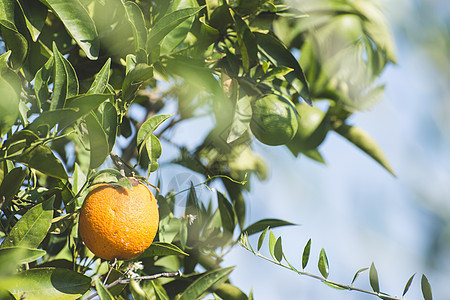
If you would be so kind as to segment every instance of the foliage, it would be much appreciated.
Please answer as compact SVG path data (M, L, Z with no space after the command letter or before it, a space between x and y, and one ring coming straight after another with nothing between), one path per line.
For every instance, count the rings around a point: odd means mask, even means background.
M320 139L313 137L314 145L302 145L308 135L293 139L287 146L295 157L302 155L322 163L324 159L319 149L328 134L337 133L366 153L392 174L392 170L383 153L367 133L349 122L349 117L355 112L368 108L380 98L383 88L377 81L386 64L395 61L394 47L382 14L374 2L325 0L284 3L274 0L251 1L237 0L141 0L136 2L113 0L54 1L0 0L0 201L1 205L0 232L3 241L0 247L0 292L5 298L30 296L37 287L43 292L39 297L74 299L96 290L102 299L117 298L192 299L211 294L223 299L252 299L227 280L234 267L223 267L224 256L239 242L238 233L252 234L262 232L258 250L268 229L293 223L270 218L248 225L245 219L246 209L245 193L256 176L263 180L266 176L265 163L253 150L255 142L249 122L258 118L251 112L255 101L268 95L281 97L297 108L298 125L315 123L307 118L318 114L301 113L311 106L299 108L302 102L320 108L322 117L316 128L308 128L311 135L320 130ZM204 177L206 182L219 181L225 189L200 200L193 185L185 194L187 199L181 214L177 214L176 192L156 193L160 212L158 240L134 261L109 264L90 253L79 237L77 216L85 195L93 185L110 181L130 188L126 176L144 173L147 179L159 168L163 145L174 145L180 154L171 163L180 165ZM171 131L185 122L206 115L214 117L214 125L202 143L191 149L171 139ZM278 263L283 257L281 240L269 232L270 251ZM326 280L329 270L325 250L320 254L319 267L323 282L338 286ZM425 299L431 299L431 290L427 279L423 276L422 283ZM311 243L304 250L302 265L307 266ZM136 117L135 110L145 110L145 120ZM372 287L376 284L374 266L370 273ZM112 161L122 172L109 168Z

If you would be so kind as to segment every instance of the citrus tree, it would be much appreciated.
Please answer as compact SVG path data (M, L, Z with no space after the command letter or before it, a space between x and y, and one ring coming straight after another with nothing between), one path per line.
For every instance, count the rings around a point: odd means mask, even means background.
M383 86L377 79L387 64L395 62L394 47L384 18L377 4L368 0L355 1L327 0L314 1L238 0L141 0L136 2L113 0L0 0L0 274L0 292L3 298L89 299L99 295L101 299L197 299L212 293L216 299L252 299L227 279L234 268L226 265L226 253L239 244L258 256L267 234L270 261L326 283L332 287L368 293L386 299L400 299L380 292L375 266L360 269L354 279L368 268L372 292L328 280L328 262L325 251L321 250L317 273L307 273L311 242L305 246L300 267L291 266L283 254L281 242L269 229L293 224L268 216L253 224L247 223L245 193L253 180L265 180L265 162L253 150L256 143L289 148L294 159L301 156L323 163L320 146L329 133L335 132L367 154L395 177L387 160L375 142L366 132L350 123L349 118L355 112L369 108L381 97ZM205 179L201 184L218 183L224 188L198 198L194 182L188 190L159 192L164 172L155 172L170 164L177 164ZM213 119L209 133L196 147L188 147L173 139L173 130L183 130L184 122L207 116ZM167 162L162 154L164 146L176 149L177 158ZM421 284L425 299L431 299L431 288L424 275ZM180 194L186 199L181 212L176 211ZM259 234L258 244L252 247L247 237ZM139 204L157 199L158 209ZM142 243L138 251L127 246ZM405 295L412 281L412 276L403 290ZM195 137L196 132L184 132ZM142 119L136 112L144 112ZM149 181L156 185L148 188Z

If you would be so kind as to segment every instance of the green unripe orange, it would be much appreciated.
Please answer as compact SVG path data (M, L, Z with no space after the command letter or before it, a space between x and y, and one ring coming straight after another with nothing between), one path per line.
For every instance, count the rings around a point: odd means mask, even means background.
M278 95L270 94L256 100L252 106L252 116L250 126L253 135L262 143L273 146L287 144L295 135L298 128L298 120L295 108L290 101Z
M328 132L330 127L330 123L326 114L316 107L311 107L304 103L296 104L296 108L299 115L299 124L297 132L294 138L287 145L292 152L296 154L314 149L322 143Z

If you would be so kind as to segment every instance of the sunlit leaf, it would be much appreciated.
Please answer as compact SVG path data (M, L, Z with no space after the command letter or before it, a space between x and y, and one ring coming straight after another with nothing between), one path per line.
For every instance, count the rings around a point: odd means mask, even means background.
M26 270L11 278L12 279L8 289L14 296L19 298L24 294L31 299L76 299L80 297L89 290L91 282L90 278L84 275L67 269L51 268L36 268L32 269Z
M369 281L372 288L374 292L378 293L380 292L379 287L379 283L377 270L376 269L374 263L372 263L369 270Z
M245 96L238 100L236 104L236 110L235 108L234 118L230 130L230 132L227 138L227 143L231 143L237 139L245 133L249 127L252 115L251 97Z
M12 19L11 21L4 19L0 19L0 28L2 35L2 40L6 44L6 48L12 51L11 56L12 67L15 69L19 69L23 64L26 58L28 51L28 43L26 39L17 29ZM13 12L15 7L12 7Z
M425 300L431 300L433 299L432 295L432 291L431 286L426 276L424 275L422 275L421 282L421 286L422 294Z
M50 97L48 83L50 76L52 76L54 65L54 56L51 56L45 64L37 71L34 79L35 85L34 84L36 98L38 107L40 110L42 103L46 102Z
M53 153L50 147L40 143L36 143L24 149L23 153L20 154L11 158L14 161L22 163L29 167L33 168L41 172L50 176L62 179L67 179L68 176L62 163Z
M88 133L90 148L90 168L95 169L102 165L106 158L109 154L108 138L102 126L97 118L94 114L91 114L86 117L86 122Z
M144 81L150 79L153 75L153 68L146 64L142 63L138 63L135 67L128 72L122 84L122 98L125 103L130 103L134 100L136 93Z
M248 71L250 67L254 66L258 62L257 51L257 45L255 35L253 34L248 26L238 15L234 14L233 17L235 21L237 37L243 66L245 71Z
M78 95L79 83L75 71L73 67L65 57L59 52L55 42L53 44L54 70L53 69L54 85L52 98L50 106L50 110L52 110L65 107L65 102L67 98Z
M100 94L104 92L109 81L109 80L111 73L110 64L111 66L111 58L108 58L108 59L102 68L97 74L94 80L94 81L89 89L86 93L87 94Z
M220 213L222 223L222 227L227 230L231 233L233 233L235 228L237 219L236 218L235 212L231 203L227 200L223 194L217 191L218 206Z
M29 0L18 0L18 2L25 18L27 28L34 42L36 42L44 25L48 10L46 6L41 3L37 1Z
M150 118L143 123L138 132L137 137L137 143L138 147L142 147L146 140L150 139L154 131L155 130L166 120L173 115L166 114L164 115L157 115Z
M239 300L248 300L248 299L245 293L243 292L237 287L229 283L223 283L217 287L214 292L216 294L222 299Z
M356 272L352 280L351 284L353 284L361 273L369 269L368 267L364 267L366 268L362 268Z
M403 291L402 296L406 296L405 295L408 291L416 274L413 274L409 279L406 284Z
M16 91L4 77L0 76L0 93L2 96L0 99L0 134L2 135L6 134L15 123L19 114L19 96L18 91Z
M260 250L264 240L266 234L270 227L268 226L261 234L259 237L258 242L257 248L258 252Z
M147 49L149 50L156 46L165 36L185 20L199 12L203 7L198 7L196 8L187 8L175 11L166 15L157 21L155 24L150 30L147 37Z
M328 278L329 272L329 266L328 261L325 250L322 248L320 252L318 264L318 267L320 272L324 278Z
M310 255L311 243L311 239L309 239L304 248L302 256L302 268L305 269L308 263Z
M167 34L164 38L161 43L161 54L167 54L174 50L178 45L184 41L190 30L192 26L194 19L194 14L182 22ZM198 7L197 1L193 0L183 0L181 1L176 1L172 2L172 4L169 8L169 12L173 12L179 10L187 8L194 8Z
M144 16L139 6L135 3L130 1L125 1L124 5L127 18L131 25L133 30L134 41L136 50L142 48L142 49L146 47L147 35L147 29L145 25L145 21Z
M99 296L100 300L113 300L114 298L110 292L105 287L100 281L98 278L95 282L95 287Z
M285 75L285 77L293 86L304 100L310 104L311 104L309 88L305 75L297 60L281 41L271 35L267 34L259 33L255 33L256 38L258 46L264 55L277 67L283 66L288 67L293 69L293 71Z
M74 39L89 59L95 60L98 56L100 43L95 25L87 10L79 0L66 1L62 0L39 0L43 3L55 13L65 26L68 32Z
M92 186L96 184L109 183L113 183L118 184L131 190L132 190L132 186L128 178L127 178L123 175L117 170L113 169L106 169L96 172L89 180L90 186Z
M276 242L274 246L274 251L273 249L275 259L280 262L282 259L283 258L282 243L281 237L279 237Z
M1 262L4 257L11 257L11 259L13 259L15 263L20 264L29 263L35 261L46 254L46 250L37 249L22 247L1 247L0 250L0 260Z
M271 230L269 233L269 251L273 259L274 258L275 260L275 245L277 241L276 237L275 236Z
M140 257L140 258L152 256L160 256L175 255L179 255L188 256L188 254L183 251L175 245L169 243L161 242L155 242L150 245L150 246Z
M183 292L178 300L188 300L195 299L199 298L202 294L215 285L224 281L227 279L229 274L233 271L234 267L229 267L227 268L217 269L206 273L200 277L187 287L185 291Z
M11 201L19 190L24 180L28 174L28 171L23 169L20 167L16 167L6 174L1 183L0 188L0 199L2 199L1 209L8 207Z
M243 232L247 232L249 236L256 233L263 231L268 227L273 228L284 226L296 225L296 224L286 221L278 219L264 219L259 221L258 221L244 229Z
M14 226L9 234L5 239L1 245L0 248L11 247L13 246L22 247L38 248L40 244L47 234L50 228L53 216L53 209L54 195L52 198L31 208L28 212L24 214Z

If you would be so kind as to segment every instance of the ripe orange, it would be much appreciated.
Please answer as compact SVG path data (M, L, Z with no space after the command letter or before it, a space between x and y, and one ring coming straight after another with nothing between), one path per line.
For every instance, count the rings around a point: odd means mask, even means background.
M101 184L93 188L88 194L85 199L80 212L79 221L79 232L82 239L89 250L99 257L108 260L118 259L121 260L128 260L136 257L146 250L152 242L157 232L159 220L159 215L157 203L155 197L147 187L133 178L129 178L133 187L132 191L117 184Z

